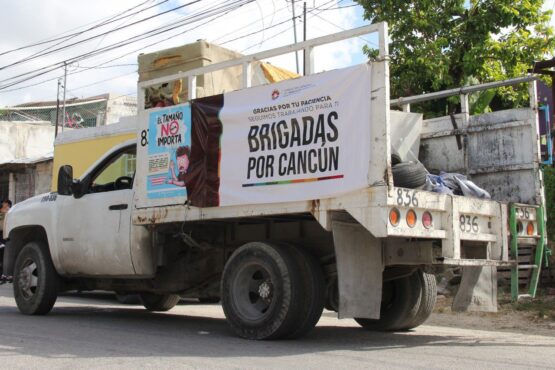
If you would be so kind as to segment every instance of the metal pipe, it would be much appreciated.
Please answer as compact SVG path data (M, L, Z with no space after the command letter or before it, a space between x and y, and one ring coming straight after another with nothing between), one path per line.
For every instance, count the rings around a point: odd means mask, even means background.
M408 104L413 104L436 99L448 97L456 95L461 95L505 86L510 86L533 81L538 80L537 76L530 75L501 81L498 81L476 85L468 86L431 93L424 94L408 97L403 97L391 100L389 105L396 106L402 106Z
M303 42L305 42L307 38L307 27L306 20L307 22L306 13L306 0L303 4ZM307 64L306 65L307 61L306 48L305 51L303 53L303 75L306 75L306 71L304 70Z
M64 131L64 127L66 110L66 93L67 87L66 89L67 77L67 63L68 62L64 61L64 80L63 87L64 87L63 94L63 100L62 119L62 132Z
M383 32L384 27L382 23L376 23L341 32L312 39L295 44L292 44L277 48L264 51L234 59L216 63L184 72L179 72L174 74L140 82L138 84L139 89L177 79L186 78L193 75L199 75L243 64L245 62L251 62L257 60L267 59L273 57L289 53L309 47L332 43L338 41L377 32Z
M296 24L295 5L295 0L292 0L292 11L293 21L294 39L294 43L297 44L297 39ZM297 74L299 74L299 64L298 55L298 51L299 50L295 51L296 71Z
M60 103L59 94L61 82L61 79L58 79L57 84L57 90L56 109L56 113L55 132L55 138L56 138L58 134L59 120L59 105Z

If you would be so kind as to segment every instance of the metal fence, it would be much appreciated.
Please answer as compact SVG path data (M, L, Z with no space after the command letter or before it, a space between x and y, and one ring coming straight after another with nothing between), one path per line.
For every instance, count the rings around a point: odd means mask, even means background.
M136 115L137 109L136 97L131 95L121 95L105 94L98 97L85 99L76 101L76 100L67 101L64 115L62 104L57 107L55 102L30 103L23 106L0 108L0 121L49 122L55 126L57 116L60 127L79 128L100 126L117 122L120 117Z
M61 126L73 128L94 127L105 123L106 112L107 108L107 99L97 100L97 101L66 105L65 113L65 117L62 117L62 106L58 110L55 106L15 107L5 108L0 110L0 121L48 121L55 126L57 114Z

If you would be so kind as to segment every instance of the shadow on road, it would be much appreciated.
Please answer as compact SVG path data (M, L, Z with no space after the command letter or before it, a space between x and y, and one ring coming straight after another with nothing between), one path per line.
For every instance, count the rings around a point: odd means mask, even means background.
M490 339L478 339L467 334L459 336L450 335L444 336L416 332L396 333L369 332L357 327L333 326L319 326L302 339L294 341L248 341L236 337L223 319L202 317L168 313L152 313L139 308L74 305L66 301L66 306L56 307L47 317L21 316L15 307L0 307L0 346L4 356L6 350L27 355L50 357L67 356L82 358L129 356L185 356L219 358L232 357L272 357L297 355L345 350L363 352L400 348L430 347L438 349L439 354L444 347L518 347L553 348L553 342L539 343L528 343L523 339L505 336L501 341ZM99 297L113 302L113 298Z

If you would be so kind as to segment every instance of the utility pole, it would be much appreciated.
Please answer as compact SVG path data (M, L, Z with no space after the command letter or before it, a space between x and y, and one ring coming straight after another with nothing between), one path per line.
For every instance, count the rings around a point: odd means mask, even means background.
M63 94L63 100L62 119L62 133L64 129L64 128L66 112L66 90L67 90L66 86L67 76L67 63L68 62L64 61L64 72L63 89L64 87Z
M56 109L56 113L55 132L55 137L57 137L58 133L59 119L59 115L60 97L59 97L61 82L61 78L59 78L57 82L57 92Z
M307 39L307 25L306 20L307 22L306 15L306 2L307 1L303 2L303 41L306 41ZM305 66L306 68L307 58L306 51L307 50L303 51L303 75L306 75Z
M295 8L295 0L292 0L292 10L293 20L294 40L295 45L297 42L296 21ZM298 75L299 73L299 66L298 51L299 50L295 51L296 71Z

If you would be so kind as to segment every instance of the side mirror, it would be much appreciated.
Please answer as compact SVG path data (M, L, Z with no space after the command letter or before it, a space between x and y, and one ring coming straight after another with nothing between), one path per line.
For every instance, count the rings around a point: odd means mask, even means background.
M73 195L72 189L73 177L73 173L72 166L68 165L65 165L61 167L60 166L58 174L57 191L59 195Z
M77 179L76 179L72 181L71 186L71 190L75 198L80 198L84 195L83 192L83 187L81 181Z

